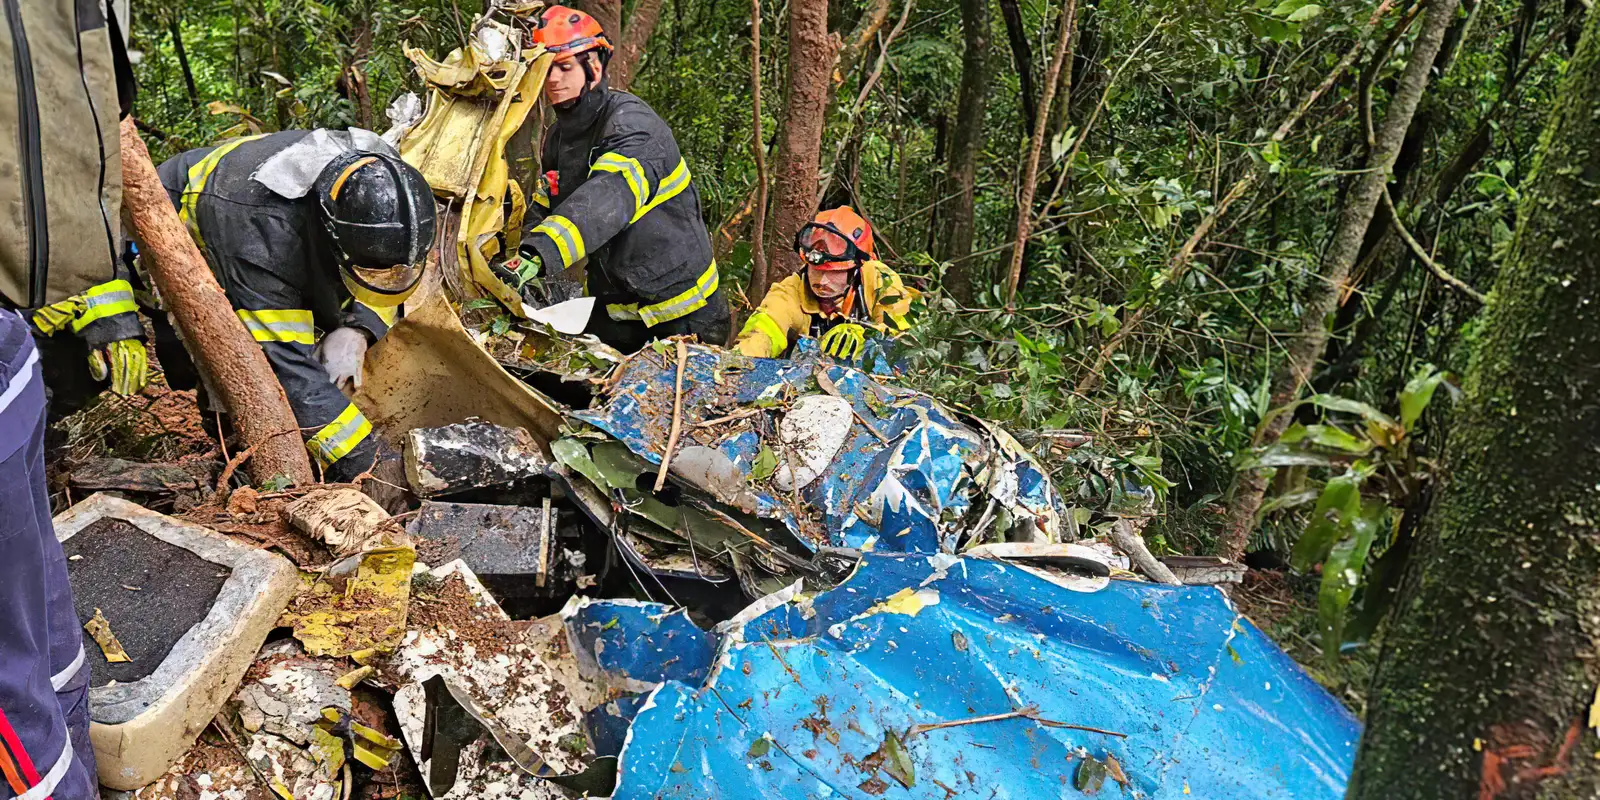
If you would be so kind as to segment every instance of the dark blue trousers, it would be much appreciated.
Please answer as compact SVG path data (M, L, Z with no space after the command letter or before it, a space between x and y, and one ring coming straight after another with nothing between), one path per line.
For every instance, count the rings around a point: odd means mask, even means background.
M84 666L83 640L70 589L63 550L54 536L43 462L45 399L38 354L25 323L15 312L0 309L0 800L80 800L99 797L93 754L88 737L88 704L89 672Z

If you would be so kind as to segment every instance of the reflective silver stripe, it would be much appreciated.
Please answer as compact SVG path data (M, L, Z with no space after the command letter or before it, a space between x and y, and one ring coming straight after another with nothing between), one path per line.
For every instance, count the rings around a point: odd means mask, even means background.
M80 646L74 659L66 668L51 677L51 683L53 691L59 691L81 671L87 657L84 648L80 640Z
M0 412L4 411L27 387L34 379L38 378L33 368L40 360L39 352L32 343L31 339L24 336L25 346L32 348L27 358L18 370L11 378L3 394L0 394Z
M556 244L563 262L563 268L571 266L586 255L581 233L571 221L561 215L551 215L534 228L534 232L542 233L551 238Z
M646 204L649 193L649 184L642 166L637 160L614 153L603 153L591 168L591 173L598 171L618 172L624 176L634 197L635 214Z
M679 164L658 186L654 197L646 204L637 210L630 222L636 222L647 213L663 203L675 197L688 187L691 177L685 160L680 158Z
M75 758L70 733L64 733L64 741L62 751L60 756L47 774L42 777L39 783L17 797L16 800L43 800L51 795L67 772Z

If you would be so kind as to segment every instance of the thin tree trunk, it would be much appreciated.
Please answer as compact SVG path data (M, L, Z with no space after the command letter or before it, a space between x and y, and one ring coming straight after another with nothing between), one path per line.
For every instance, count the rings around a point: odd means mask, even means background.
M615 58L611 62L609 72L609 86L627 91L638 68L642 57L660 17L664 0L638 0L629 19Z
M789 237L815 214L823 123L831 95L830 76L835 59L835 44L827 28L828 0L791 0L789 5L788 76L774 179L773 224L767 234L768 283L751 285L750 302L758 305L771 284L799 268L798 259L791 250Z
M840 85L849 81L874 38L885 22L891 7L890 0L873 0L872 4L863 14L849 34L843 38L843 44L838 54L837 78Z
M1366 727L1347 796L1353 800L1474 797L1496 800L1600 797L1600 769L1588 724L1600 676L1600 528L1600 501L1593 478L1600 467L1600 337L1600 216L1600 185L1590 178L1600 170L1600 19L1591 19L1561 85L1538 165L1524 189L1521 224L1499 279L1452 431L1451 478L1424 527L1379 657Z
M757 177L751 252L752 258L751 287L766 287L770 285L767 259L764 247L766 207L767 203L767 175L765 155L765 140L763 134L761 94L761 0L752 0L751 23L751 57L752 131L751 150L755 162Z
M152 280L185 336L186 346L226 407L246 447L254 451L249 464L250 473L258 484L281 474L300 486L314 483L310 461L290 405L261 348L252 340L179 218L137 132L135 120L130 116L122 121L120 135L123 172L123 204L132 224L132 231L148 264Z
M1072 41L1077 9L1077 0L1066 0L1061 20L1057 43L1047 72L1038 114L1030 142L1026 165L1021 180L1017 211L1017 224L1007 281L1006 302L1008 310L1014 307L1015 296L1020 280L1026 243L1029 238L1039 162L1048 128L1049 113L1063 64L1070 63L1072 56ZM1064 89L1064 102L1071 102L1071 72L1067 70L1068 82Z
M1445 33L1455 15L1460 0L1434 0L1424 11L1426 17L1408 58L1363 171L1348 194L1334 238L1323 258L1321 273L1311 284L1297 337L1289 343L1287 355L1274 380L1270 404L1275 408L1291 403L1308 380L1328 341L1327 319L1337 307L1338 300L1390 176L1391 167L1402 145L1426 86ZM1249 468L1239 473L1228 509L1227 525L1219 542L1219 551L1228 558L1241 557L1268 485L1267 472ZM1258 431L1257 445L1273 445L1291 421L1291 415L1280 413Z
M939 256L941 261L951 261L972 253L975 234L975 196L977 168L984 142L984 121L989 71L990 30L988 0L960 0L964 45L963 66L948 167L956 198L944 209ZM980 267L975 258L953 263L945 277L945 284L951 295L963 305L971 305L976 295L972 272Z
M1019 79L1020 99L1025 133L1031 133L1035 128L1038 111L1034 90L1031 45L1024 25L1018 0L999 0L1008 40Z
M173 43L174 51L184 79L186 91L192 110L198 110L200 104L196 81L193 74L181 32L178 16L174 13L169 22L169 33Z

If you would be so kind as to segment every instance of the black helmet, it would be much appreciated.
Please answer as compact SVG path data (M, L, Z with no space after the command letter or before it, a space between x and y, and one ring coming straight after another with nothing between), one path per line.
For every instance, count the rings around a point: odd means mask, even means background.
M325 222L339 256L342 276L352 295L369 306L396 306L405 300L418 285L427 253L434 242L436 215L432 190L419 171L399 158L385 153L350 151L335 158L326 165L313 185Z

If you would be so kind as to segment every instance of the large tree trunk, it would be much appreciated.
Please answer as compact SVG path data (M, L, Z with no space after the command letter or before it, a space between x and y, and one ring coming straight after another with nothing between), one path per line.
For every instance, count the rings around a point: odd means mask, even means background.
M1600 19L1592 19L1568 69L1534 175L1526 187L1520 230L1497 284L1451 438L1452 476L1427 524L1377 666L1368 721L1348 796L1356 800L1458 797L1510 799L1600 797L1600 766L1587 726L1600 675L1600 495L1594 488L1600 465L1600 297L1600 181Z
M610 65L608 82L611 87L624 90L629 88L643 54L657 24L662 10L663 0L638 0L628 21L615 57Z
M595 18L615 47L622 41L623 29L621 20L622 0L581 0L576 7Z
M1285 361L1274 379L1271 403L1275 408L1292 402L1308 380L1328 341L1328 316L1335 311L1343 287L1358 256L1368 228L1425 89L1445 33L1455 15L1460 0L1436 0L1427 6L1426 17L1394 92L1364 169L1347 195L1336 233L1323 258L1320 275L1311 283L1298 335L1291 341ZM1239 474L1229 506L1226 528L1219 542L1220 553L1228 558L1241 557L1268 485L1267 472L1248 468ZM1291 421L1291 414L1278 414L1259 432L1259 445L1273 445Z
M972 251L975 234L975 195L977 168L984 143L984 118L989 70L990 30L988 0L960 0L965 49L948 170L954 199L946 205L942 216L943 234L940 238L939 259L947 261L969 255ZM975 295L972 272L979 266L974 259L969 259L953 264L945 278L945 286L952 296L963 305L971 305Z
M835 43L828 34L828 0L791 0L789 8L788 75L783 112L778 125L780 132L779 147L774 167L773 218L767 232L768 285L751 285L749 298L753 306L761 301L770 285L798 269L800 264L791 247L794 234L816 211L821 141L831 90L830 74L835 60Z
M288 401L265 356L234 313L233 308L178 217L137 132L133 117L122 120L120 137L123 169L123 204L155 285L184 335L186 346L226 407L246 447L253 451L248 469L258 484L281 474L300 486L314 483L309 457Z

